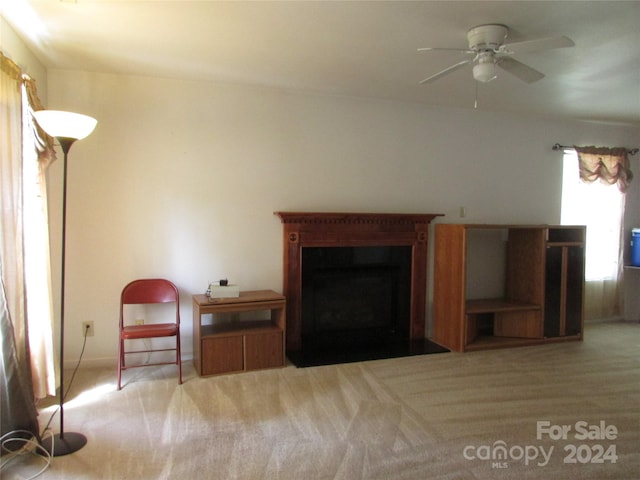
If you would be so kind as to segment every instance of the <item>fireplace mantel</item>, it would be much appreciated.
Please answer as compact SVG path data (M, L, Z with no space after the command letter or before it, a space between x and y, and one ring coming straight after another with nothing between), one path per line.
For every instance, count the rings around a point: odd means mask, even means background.
M307 247L369 246L412 246L412 254L410 324L409 328L410 340L423 339L425 335L425 326L429 224L436 217L443 214L350 213L296 212L275 212L280 218L283 224L283 248L284 258L283 293L287 299L287 332L286 336L287 350L298 351L302 346L301 334L302 330L301 308L302 298L302 248Z

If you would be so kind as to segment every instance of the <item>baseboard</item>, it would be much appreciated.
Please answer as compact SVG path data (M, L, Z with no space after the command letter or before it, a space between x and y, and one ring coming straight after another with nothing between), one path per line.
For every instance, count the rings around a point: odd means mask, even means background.
M83 358L80 365L80 368L110 368L117 369L117 359L116 355L111 357L91 358ZM78 359L64 361L64 370L70 370L75 369L78 363ZM193 361L193 352L188 352L181 356L182 364Z
M585 319L584 322L586 324L593 324L602 323L615 322L624 321L623 317L618 315L618 316L609 317L603 318Z

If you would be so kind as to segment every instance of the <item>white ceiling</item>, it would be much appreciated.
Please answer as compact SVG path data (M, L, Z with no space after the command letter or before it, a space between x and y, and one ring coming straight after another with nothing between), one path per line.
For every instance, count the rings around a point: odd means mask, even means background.
M294 89L327 94L358 96L467 108L473 108L476 85L468 66L432 84L419 85L419 81L463 59L457 52L417 52L417 47L432 46L467 48L466 30L479 24L498 23L510 27L508 42L566 34L576 43L575 47L519 55L514 57L546 74L546 78L529 85L506 73L488 84L478 84L478 109L517 112L542 116L640 124L640 1L347 1L277 1L273 2L157 0L5 0L3 15L47 67L55 68L207 80ZM16 9L34 13L29 25L16 18Z

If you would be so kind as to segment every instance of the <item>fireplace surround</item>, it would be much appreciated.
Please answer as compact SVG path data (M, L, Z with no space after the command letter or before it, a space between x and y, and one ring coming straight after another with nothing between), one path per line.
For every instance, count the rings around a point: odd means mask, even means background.
M287 315L286 348L288 352L299 352L303 347L303 297L302 293L303 275L303 249L322 247L410 247L409 301L407 319L408 324L400 327L408 342L416 340L422 341L425 336L429 223L440 214L351 213L297 212L286 212L280 211L274 213L280 218L283 225L283 292L287 300Z

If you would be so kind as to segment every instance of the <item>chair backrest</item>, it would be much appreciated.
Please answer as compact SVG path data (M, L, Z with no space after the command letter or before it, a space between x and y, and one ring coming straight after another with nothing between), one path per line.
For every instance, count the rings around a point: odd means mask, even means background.
M179 323L179 293L177 287L170 281L163 279L139 279L131 282L125 286L121 294L121 310L120 320L122 328L123 316L123 306L129 304L142 304L165 303L176 302L176 323Z
M163 279L141 279L130 282L122 291L121 300L123 304L167 303L172 302L177 302L179 297L177 287L170 281Z

